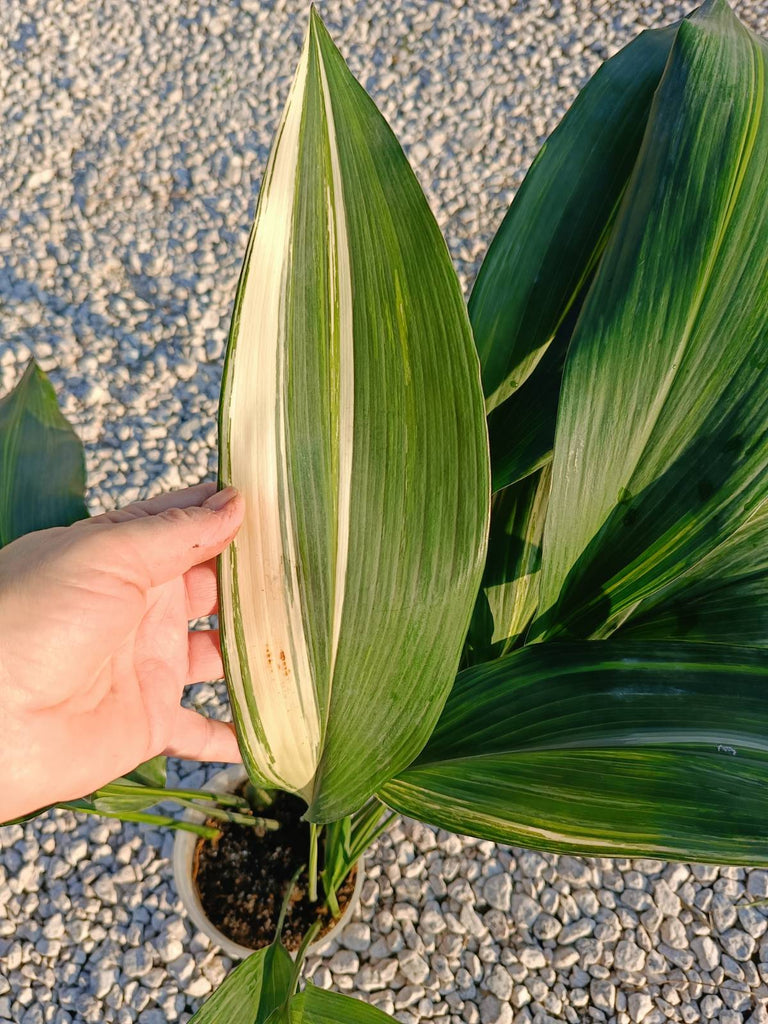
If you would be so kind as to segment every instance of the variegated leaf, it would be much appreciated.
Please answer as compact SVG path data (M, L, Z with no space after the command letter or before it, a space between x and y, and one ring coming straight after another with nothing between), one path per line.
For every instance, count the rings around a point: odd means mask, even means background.
M220 563L220 613L227 676L244 759L253 778L304 795L311 820L330 821L359 808L381 781L409 762L426 741L452 684L482 567L489 503L488 449L479 371L463 300L448 252L414 175L387 124L351 75L315 12L265 176L237 295L221 401L221 480L238 486L247 498L246 522Z

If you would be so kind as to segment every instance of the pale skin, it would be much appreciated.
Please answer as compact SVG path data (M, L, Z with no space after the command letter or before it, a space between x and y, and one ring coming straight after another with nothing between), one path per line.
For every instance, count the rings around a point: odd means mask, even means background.
M189 631L189 621L217 611L215 558L235 536L243 517L243 498L231 489L219 493L211 483L144 501L70 526L28 534L0 550L0 780L0 823L51 804L84 796L160 753L204 761L240 761L233 728L180 706L186 684L222 678L223 671L217 630Z

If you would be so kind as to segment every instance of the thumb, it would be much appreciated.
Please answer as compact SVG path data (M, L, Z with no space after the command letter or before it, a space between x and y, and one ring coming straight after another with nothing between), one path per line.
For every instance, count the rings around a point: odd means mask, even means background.
M244 511L244 503L241 495L233 488L227 488L208 497L202 505L176 506L164 508L157 512L108 524L109 538L114 554L119 554L127 562L131 574L141 587L159 586L187 572L192 566L209 560L221 552L234 537L242 522Z

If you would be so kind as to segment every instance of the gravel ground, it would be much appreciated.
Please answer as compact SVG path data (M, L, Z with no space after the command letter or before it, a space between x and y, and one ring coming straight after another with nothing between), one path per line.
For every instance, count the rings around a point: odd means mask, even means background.
M0 386L10 388L31 353L49 373L86 444L93 511L213 476L216 458L215 412L229 312L260 178L307 21L304 2L279 0L197 3L174 0L5 0L0 12L5 58L0 65ZM768 872L623 860L559 858L468 840L404 821L372 850L359 920L347 928L340 946L308 964L315 983L357 993L411 1024L439 1016L451 1024L567 1021L768 1023ZM442 225L465 289L529 162L589 74L641 29L680 17L689 5L665 1L474 0L321 2L318 7L354 70L386 115L403 143ZM231 964L191 928L177 898L170 872L170 834L58 812L23 827L0 828L0 1019L23 1024L186 1021ZM227 716L221 684L195 686L190 697L210 713ZM746 21L768 36L768 0L735 4ZM213 771L178 763L172 773L194 786Z

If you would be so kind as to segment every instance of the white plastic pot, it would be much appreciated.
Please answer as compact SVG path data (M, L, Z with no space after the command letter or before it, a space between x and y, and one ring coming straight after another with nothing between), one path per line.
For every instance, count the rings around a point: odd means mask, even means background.
M216 928L205 913L192 874L195 848L199 838L196 834L184 831L177 831L174 839L173 870L177 891L194 925L232 959L243 959L255 951L233 941ZM359 903L364 877L364 857L358 861L355 885L352 896L341 917L330 930L308 948L307 955L320 954L335 939L353 915ZM213 792L234 792L239 785L246 780L247 775L242 765L233 765L213 776L203 787ZM205 822L205 814L200 811L188 809L184 815L185 820L200 824Z

